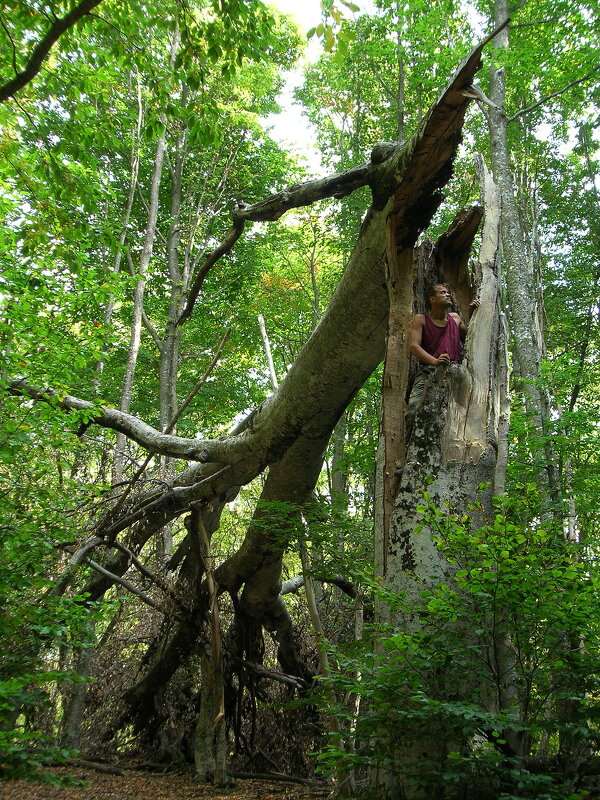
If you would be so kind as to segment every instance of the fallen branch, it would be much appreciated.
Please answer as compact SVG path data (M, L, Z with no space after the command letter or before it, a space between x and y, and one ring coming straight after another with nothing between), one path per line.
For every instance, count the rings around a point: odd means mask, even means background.
M296 776L292 776L274 772L270 773L257 773L235 772L232 777L245 780L270 780L294 783L312 787L317 790L322 789L324 794L330 794L331 787L322 782L311 779L304 778Z
M304 689L308 688L308 682L299 676L295 676L271 670L259 664L235 657L235 661L241 664L258 677L272 680L292 686L298 689Z
M70 765L82 767L94 770L101 773L120 776L124 776L125 774L124 770L116 766L108 764L104 764L86 759L70 759L67 763Z

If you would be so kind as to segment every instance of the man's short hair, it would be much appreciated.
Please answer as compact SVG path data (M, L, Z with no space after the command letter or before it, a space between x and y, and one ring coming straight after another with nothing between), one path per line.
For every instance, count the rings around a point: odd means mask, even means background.
M430 298L436 294L436 287L441 286L447 289L449 289L448 285L442 282L437 281L437 282L430 283L426 286L424 298L427 305L430 305Z

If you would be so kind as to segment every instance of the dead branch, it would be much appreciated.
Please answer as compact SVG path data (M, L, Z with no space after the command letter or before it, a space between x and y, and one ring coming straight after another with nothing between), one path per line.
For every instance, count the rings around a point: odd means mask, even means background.
M93 560L86 558L84 561L95 571L114 582L119 584L138 597L147 605L164 614L164 610L148 596L132 584L121 577L110 572Z
M309 786L318 789L323 789L323 795L330 794L331 787L326 785L321 782L305 778L295 776L291 776L280 773L256 773L236 772L233 777L241 779L262 780L270 780L294 783Z
M106 764L79 758L81 759L73 759L68 761L68 764L94 770L101 773L119 776L124 776L125 774L124 770L114 765Z
M235 661L241 664L258 677L272 680L292 686L297 689L304 689L308 687L308 682L299 676L295 676L271 670L259 664L245 660L246 659L236 658Z

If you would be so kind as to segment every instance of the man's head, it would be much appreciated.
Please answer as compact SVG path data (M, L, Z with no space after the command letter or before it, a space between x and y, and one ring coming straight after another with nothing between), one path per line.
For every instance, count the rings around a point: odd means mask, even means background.
M449 308L452 304L452 302L449 289L445 284L437 283L429 286L426 291L425 297L430 308L436 307L445 308Z

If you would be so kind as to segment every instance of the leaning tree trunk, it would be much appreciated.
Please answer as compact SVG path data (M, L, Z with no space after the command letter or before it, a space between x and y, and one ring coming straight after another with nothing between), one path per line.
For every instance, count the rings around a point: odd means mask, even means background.
M402 263L442 201L441 189L449 178L470 96L469 87L480 65L484 42L467 57L406 145L388 144L374 149L371 163L324 179L293 186L251 206L240 204L234 213L232 228L198 270L178 324L182 324L191 314L203 282L216 261L231 249L247 222L279 219L286 211L331 196L345 196L360 186L370 185L373 201L363 223L354 252L323 318L278 389L226 437L202 440L163 433L131 415L109 408L99 408L84 400L29 386L21 380L12 381L9 391L65 410L94 410L93 424L117 430L153 453L192 462L165 486L152 487L126 511L114 512L102 527L103 539L110 547L121 533L129 529L129 545L137 554L164 525L194 508L217 516L224 503L234 498L239 488L270 466L264 499L301 503L311 493L319 473L327 440L349 402L378 364L383 354L388 302L384 265L398 251ZM277 636L279 662L287 673L303 674L307 667L299 661L292 638L289 614L280 596L282 547L274 529L252 524L240 549L218 568L215 577L221 588L237 595L243 585L238 609ZM459 454L451 442L443 447L459 465L488 458L485 424L459 405L447 418L460 417L473 431L467 453ZM130 560L120 551L109 560L110 570L90 583L89 599L98 599L128 568ZM492 331L494 301L488 297L475 322L484 333L472 340L496 344ZM126 695L133 711L156 692L157 682L149 674ZM472 375L463 375L466 392L476 396L489 372L488 361L480 377L478 360L471 355ZM174 658L159 664L160 682L165 683L182 660L180 648L173 648ZM388 555L396 558L402 520L392 518ZM180 626L193 625L207 604L199 602ZM421 467L412 463L410 450L405 471L419 481ZM185 635L183 651L188 654L197 637ZM447 464L440 462L425 473L443 473ZM453 473L440 483L457 482L459 476ZM457 383L442 374L441 379L446 386ZM484 268L483 291L489 276Z
M486 216L480 260L476 266L479 306L470 324L462 362L439 367L431 377L416 415L412 434L405 453L399 453L404 466L389 517L389 529L382 531L378 565L386 587L396 594L405 593L407 611L398 614L382 606L381 616L408 633L420 630L419 611L423 606L422 591L442 583L451 584L454 568L444 559L436 546L432 531L423 525L421 490L426 489L437 508L446 503L460 514L477 497L490 512L495 476L502 404L501 389L506 368L506 333L499 297L498 264L498 213L492 206ZM419 248L414 253L420 269L426 269L456 287L461 316L467 317L468 297L461 297L458 289L467 285L464 279L468 256L468 247L474 235L472 214L467 214L461 225L439 240L435 248ZM435 740L422 738L407 744L395 756L403 774L381 773L374 778L383 793L404 800L426 796L418 792L409 775L419 769L418 763L427 761L441 764L451 743L438 736ZM400 321L407 335L389 339L404 346L391 357L408 362L409 303L404 302ZM452 682L452 691L457 691L462 676L446 676L442 679L432 675L432 690L442 692ZM490 487L483 495L477 491L482 483Z

